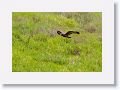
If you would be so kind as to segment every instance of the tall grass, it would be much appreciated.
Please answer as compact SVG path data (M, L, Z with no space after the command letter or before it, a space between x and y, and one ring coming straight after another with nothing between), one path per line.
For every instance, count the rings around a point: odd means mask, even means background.
M101 72L102 70L102 14L99 12L91 12L69 13L63 12L65 13L43 13L33 12L29 13L21 12L13 12L12 17L12 71L15 72ZM71 35L72 38L66 38L62 37L57 34L57 30L63 31L66 32L71 30L75 31L79 31L81 33L78 35Z

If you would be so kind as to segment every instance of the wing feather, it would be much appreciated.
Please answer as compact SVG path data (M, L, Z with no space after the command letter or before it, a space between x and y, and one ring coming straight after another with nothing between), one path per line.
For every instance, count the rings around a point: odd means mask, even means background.
M79 34L79 32L75 31L69 31L64 35L69 35L75 33L75 34Z

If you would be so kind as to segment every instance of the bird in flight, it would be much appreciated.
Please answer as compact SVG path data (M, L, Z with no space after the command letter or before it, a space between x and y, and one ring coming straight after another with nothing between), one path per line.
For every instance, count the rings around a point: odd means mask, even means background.
M62 36L68 38L72 38L68 36L72 34L79 34L79 32L75 31L69 31L66 33L60 32L62 31L57 31L58 34Z

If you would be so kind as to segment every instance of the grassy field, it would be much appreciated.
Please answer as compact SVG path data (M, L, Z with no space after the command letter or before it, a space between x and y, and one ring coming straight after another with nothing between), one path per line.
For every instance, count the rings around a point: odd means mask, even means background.
M12 15L12 71L15 72L101 72L102 70L102 13L98 12L90 12L70 13L59 13L61 12L55 13L50 13L26 12L13 12ZM77 35L72 33L71 37L73 38L64 38L57 34L57 30L59 30L65 32L72 30L73 31L78 31L81 33Z

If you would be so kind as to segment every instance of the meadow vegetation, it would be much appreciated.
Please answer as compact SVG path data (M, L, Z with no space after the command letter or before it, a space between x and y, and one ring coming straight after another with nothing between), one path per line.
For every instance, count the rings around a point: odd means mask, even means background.
M101 72L102 70L102 13L100 12L56 12L58 13L52 12L13 12L12 15L12 71L15 72ZM81 33L77 35L75 34L70 35L73 38L64 38L57 34L57 30L65 32L70 31L78 31Z

